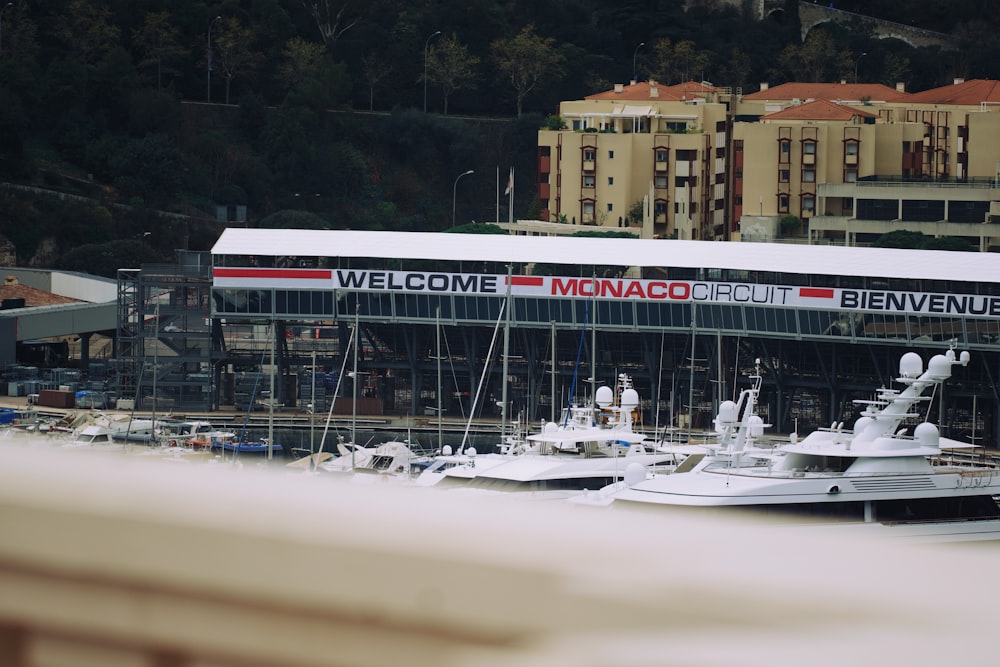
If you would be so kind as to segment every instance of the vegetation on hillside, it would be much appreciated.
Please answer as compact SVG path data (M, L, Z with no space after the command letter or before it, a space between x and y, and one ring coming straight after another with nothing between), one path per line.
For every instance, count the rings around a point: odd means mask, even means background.
M443 230L457 224L508 216L496 193L502 177L512 165L516 171L515 210L522 213L537 206L533 184L537 128L555 122L558 101L583 97L632 78L656 77L667 83L696 79L751 90L760 82L851 77L920 89L948 83L953 76L1000 78L994 31L1000 19L985 0L837 2L838 7L958 35L962 49L915 48L833 24L819 26L801 44L795 1L764 22L749 14L751 4L709 0L513 2L478 0L463 3L325 0L49 0L0 2L0 181L81 196L81 200L48 199L31 190L0 189L0 231L15 247L19 264L76 266L90 256L83 246L134 240L154 258L169 259L176 248L207 249L222 225L213 223L218 206L247 211L246 224L364 229ZM120 261L148 256L116 247L97 251L106 274Z

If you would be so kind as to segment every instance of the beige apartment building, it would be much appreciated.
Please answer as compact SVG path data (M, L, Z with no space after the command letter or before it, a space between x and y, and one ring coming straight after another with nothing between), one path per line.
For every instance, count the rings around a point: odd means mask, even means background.
M544 220L610 227L625 226L628 212L642 203L641 236L733 240L771 240L788 235L812 242L859 244L896 229L965 238L985 251L1000 245L1000 81L956 81L953 85L913 94L878 84L789 83L741 96L697 82L662 88L654 82L632 84L559 106L566 129L539 132L539 190ZM801 224L781 227L782 218L796 217Z
M539 195L543 206L542 220L573 224L620 228L640 222L642 237L710 238L722 230L726 217L727 124L728 108L723 91L694 82L667 87L651 81L636 83L576 101L562 102L559 113L567 128L560 130L542 130L539 134ZM637 205L643 208L642 220L628 221L629 214Z

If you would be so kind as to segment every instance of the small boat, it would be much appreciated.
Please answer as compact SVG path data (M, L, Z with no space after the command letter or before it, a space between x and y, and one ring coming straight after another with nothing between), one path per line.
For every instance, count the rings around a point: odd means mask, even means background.
M932 400L923 393L950 378L955 365L967 366L971 355L953 350L931 357L925 370L921 357L912 351L901 356L897 381L903 389L881 388L872 400L854 401L862 407L860 416L849 430L836 423L800 439L794 438L770 450L747 446L760 427L744 416L736 420L737 407L726 401L720 409L732 426L721 449L692 458L668 475L628 474L624 486L605 492L612 506L734 508L765 511L770 515L895 528L894 533L936 539L1000 539L1000 509L995 498L1000 494L1000 465L974 457L961 459L947 452L968 451L972 446L941 436L937 426L923 418L930 410L912 411L914 407ZM911 431L902 424L909 419L919 421Z
M235 438L220 438L211 441L209 446L213 450L238 454L268 455L269 451L272 455L280 456L283 452L282 446L278 444L270 444L267 439L251 441L240 440Z
M164 422L158 430L158 440L161 445L175 447L191 447L197 449L210 448L214 441L221 441L232 440L236 438L236 432L219 429L208 421Z

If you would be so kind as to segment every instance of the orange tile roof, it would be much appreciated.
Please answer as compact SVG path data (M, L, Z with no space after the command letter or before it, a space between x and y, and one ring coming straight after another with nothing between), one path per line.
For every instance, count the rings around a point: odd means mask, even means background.
M975 79L911 94L906 98L906 102L937 104L978 105L984 102L1000 103L1000 81L985 79Z
M820 120L849 121L858 116L865 117L877 117L875 114L855 108L838 104L826 100L818 99L813 101L788 107L782 110L765 115L761 119L802 120Z
M0 301L10 299L24 299L24 307L48 306L72 303L79 303L78 300L54 294L43 290L20 284L0 284Z
M616 100L639 101L653 101L658 100L675 101L703 97L707 94L718 90L717 88L698 82L693 81L685 82L671 86L665 86L654 81L648 81L623 85L622 91L618 92L614 89L587 96L586 100ZM656 97L651 94L652 88L657 91Z
M807 100L811 99L838 100L858 100L867 99L879 101L885 101L905 98L909 99L906 93L901 93L895 89L881 84L860 83L856 84L846 83L825 83L817 82L809 83L789 82L754 93L744 95L743 100L789 100L796 99Z

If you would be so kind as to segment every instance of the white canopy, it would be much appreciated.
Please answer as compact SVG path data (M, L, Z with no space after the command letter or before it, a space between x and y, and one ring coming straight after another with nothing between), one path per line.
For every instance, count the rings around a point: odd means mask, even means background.
M995 282L1000 281L1000 254L985 253L783 244L644 239L486 235L452 233L227 228L212 249L213 255L375 258L586 265L593 264L640 267L712 268L814 275L839 275L892 278Z

